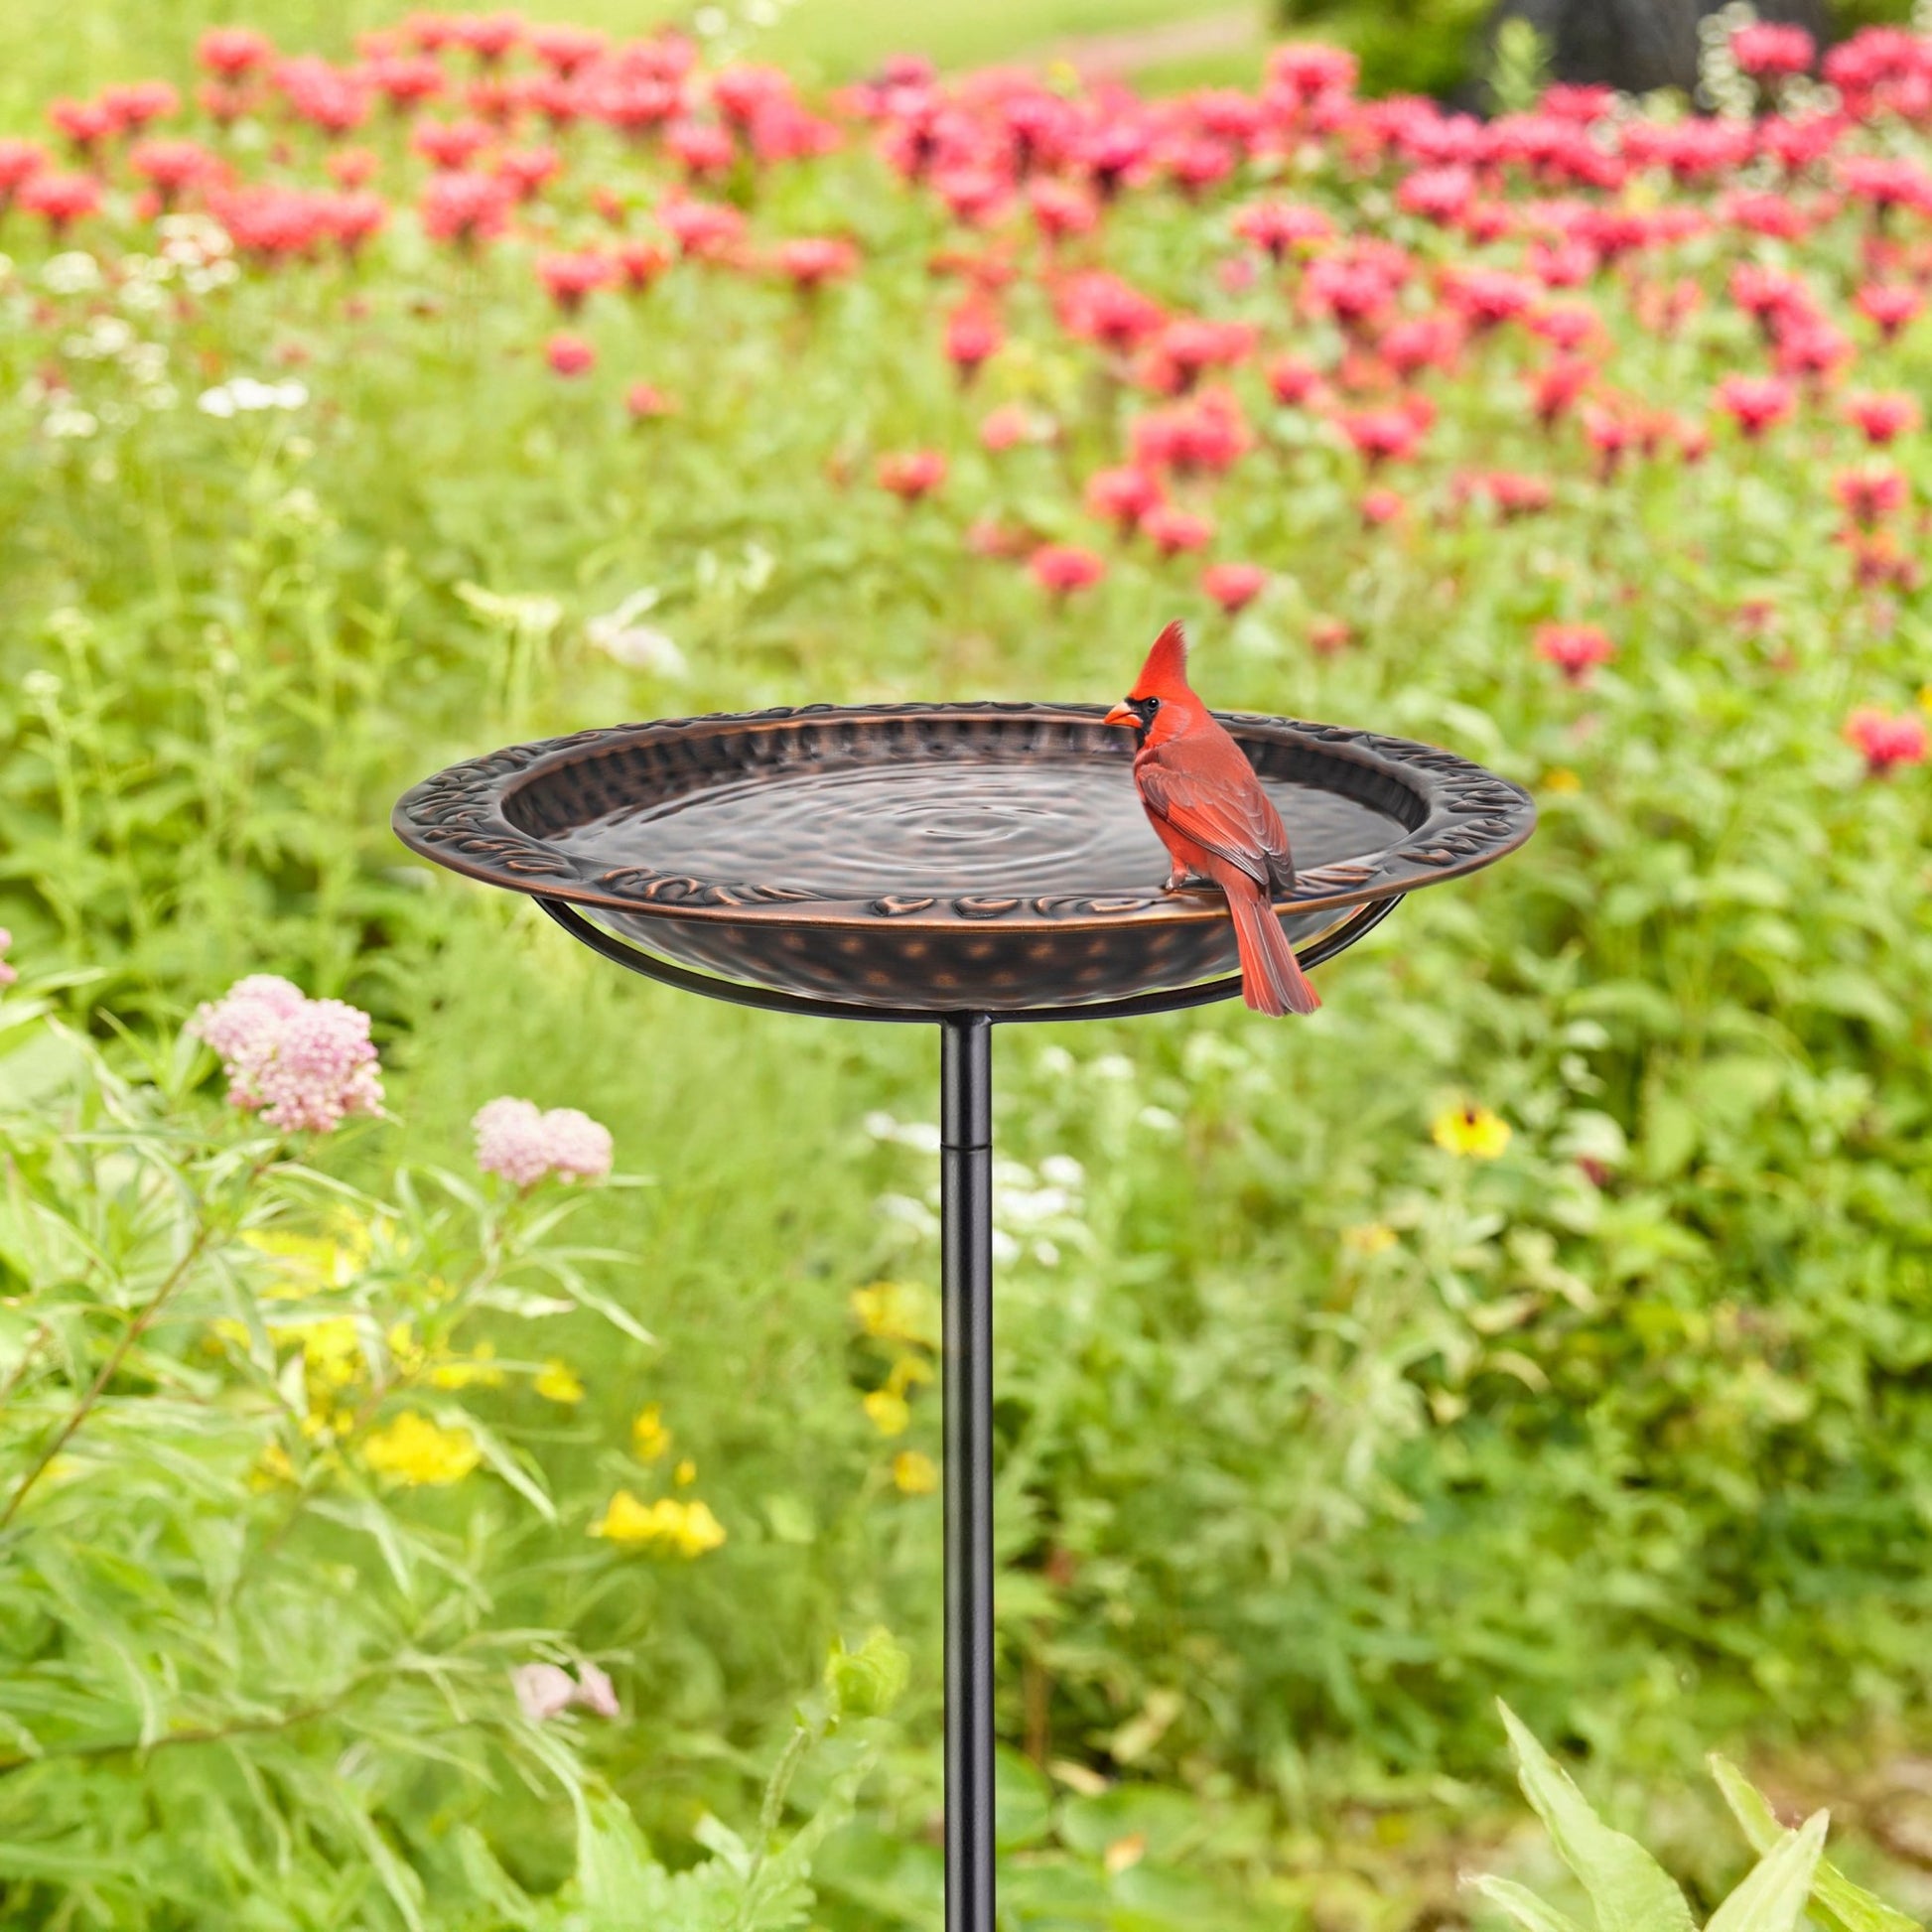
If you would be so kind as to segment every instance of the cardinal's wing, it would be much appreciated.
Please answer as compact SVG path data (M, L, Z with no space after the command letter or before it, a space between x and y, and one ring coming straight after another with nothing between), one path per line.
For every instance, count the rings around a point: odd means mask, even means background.
M1247 873L1267 892L1292 887L1294 875L1288 839L1281 818L1243 758L1240 773L1206 773L1160 748L1143 754L1136 763L1136 776L1148 807L1184 836Z

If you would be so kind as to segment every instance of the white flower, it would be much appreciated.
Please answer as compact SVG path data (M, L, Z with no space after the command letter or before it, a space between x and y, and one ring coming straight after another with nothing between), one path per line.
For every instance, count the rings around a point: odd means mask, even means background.
M207 390L199 397L197 406L205 413L222 419L231 418L239 412L258 412L272 409L293 410L303 407L310 399L306 384L296 380L268 384L251 377L235 377L225 384Z
M99 266L92 255L80 250L69 250L52 257L42 266L43 285L55 294L77 294L99 290L103 280Z
M60 440L78 440L92 437L99 428L98 420L91 412L69 403L56 403L43 420L43 427L48 437Z
M689 667L682 651L667 633L635 621L655 607L661 594L653 587L644 587L624 599L615 610L586 623L586 634L592 645L627 668L643 670L671 679L685 676Z
M225 260L212 260L204 265L187 267L184 274L184 284L191 293L199 295L208 293L231 284L239 278L239 270L233 262Z
M161 253L164 259L179 264L204 261L231 253L232 243L226 231L211 217L204 213L178 213L163 215L156 225L164 243Z
M592 643L620 664L629 669L648 671L668 679L683 678L688 670L687 660L676 642L665 632L646 626L635 625L613 630L601 620L587 627Z

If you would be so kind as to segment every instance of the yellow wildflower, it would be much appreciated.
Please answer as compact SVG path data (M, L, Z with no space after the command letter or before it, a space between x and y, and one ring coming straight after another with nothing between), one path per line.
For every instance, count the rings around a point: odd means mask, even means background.
M360 1333L354 1318L344 1314L309 1323L277 1326L270 1330L275 1340L299 1339L308 1376L324 1391L342 1389L358 1378L364 1367Z
M583 1400L585 1393L584 1384L575 1372L563 1361L552 1358L535 1378L532 1385L536 1393L547 1400L560 1404L571 1405Z
M1918 696L1918 701L1922 709L1932 713L1932 682L1921 687Z
M939 1340L937 1313L930 1292L919 1286L893 1282L883 1282L853 1292L849 1302L866 1334L877 1338L936 1348Z
M413 1376L423 1370L427 1363L427 1352L416 1339L409 1321L404 1319L391 1324L385 1338L396 1367L402 1375Z
M624 1544L661 1545L690 1560L724 1544L727 1533L705 1502L663 1498L646 1505L625 1488L616 1491L601 1518L590 1526L589 1534Z
M473 1438L462 1428L446 1428L420 1413L408 1410L383 1429L371 1433L362 1444L363 1460L380 1477L412 1486L440 1486L457 1482L477 1467L482 1455Z
M443 1389L461 1389L475 1386L488 1388L501 1387L505 1379L502 1371L495 1363L493 1345L486 1341L482 1343L468 1356L457 1354L438 1360L428 1371L427 1379L433 1386Z
M661 1405L653 1403L646 1406L634 1419L631 1432L633 1452L640 1461L650 1462L668 1453L672 1441L672 1433L662 1422Z
M270 1442L263 1449L251 1481L251 1487L259 1490L280 1484L294 1484L298 1478L292 1459L280 1442Z
M1350 1252L1367 1257L1382 1253L1394 1245L1398 1238L1394 1229L1379 1221L1344 1228L1341 1236L1342 1246Z
M297 1297L322 1289L339 1289L350 1285L368 1264L374 1247L375 1227L345 1211L329 1217L336 1235L311 1235L278 1228L248 1230L241 1241L278 1265L264 1294L273 1300Z
M913 1496L932 1494L940 1481L938 1468L930 1457L917 1450L902 1450L895 1456L892 1467L895 1485L903 1494Z
M1567 767L1554 767L1543 773L1542 788L1547 792L1573 793L1582 790L1582 779L1576 771Z
M867 1415L883 1435L889 1438L903 1434L909 1425L910 1413L903 1396L887 1387L868 1393L862 1401Z
M934 1378L931 1365L921 1357L908 1355L899 1358L895 1364L889 1376L887 1387L893 1395L903 1396L909 1387L931 1383Z
M697 1466L694 1460L687 1457L677 1462L673 1474L673 1482L680 1487L687 1487L696 1480Z
M1441 1111L1432 1124L1432 1136L1437 1146L1460 1159L1495 1160L1505 1152L1512 1137L1512 1130L1507 1122L1491 1110L1469 1103Z

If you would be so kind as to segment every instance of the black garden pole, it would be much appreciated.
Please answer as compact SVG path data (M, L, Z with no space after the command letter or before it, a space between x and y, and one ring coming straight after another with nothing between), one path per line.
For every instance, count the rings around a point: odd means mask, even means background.
M995 1673L992 1435L992 1270L991 1021L986 1015L958 1015L941 1021L942 1373L943 1393L946 1932L995 1932L994 1682Z

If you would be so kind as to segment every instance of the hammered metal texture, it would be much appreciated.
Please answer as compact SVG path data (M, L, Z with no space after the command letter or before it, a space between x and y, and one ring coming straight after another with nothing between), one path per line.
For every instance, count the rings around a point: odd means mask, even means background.
M1232 929L1218 893L1162 894L1167 859L1141 814L1131 775L1132 736L1100 724L1100 706L897 706L787 710L614 727L508 749L449 768L410 790L395 809L397 835L426 858L485 882L576 903L667 958L780 991L863 1004L1007 1012L1174 989L1236 967ZM1298 943L1332 927L1348 908L1478 869L1520 845L1534 827L1534 807L1522 788L1445 751L1377 734L1248 714L1221 714L1282 811L1299 864L1296 885L1277 907Z

